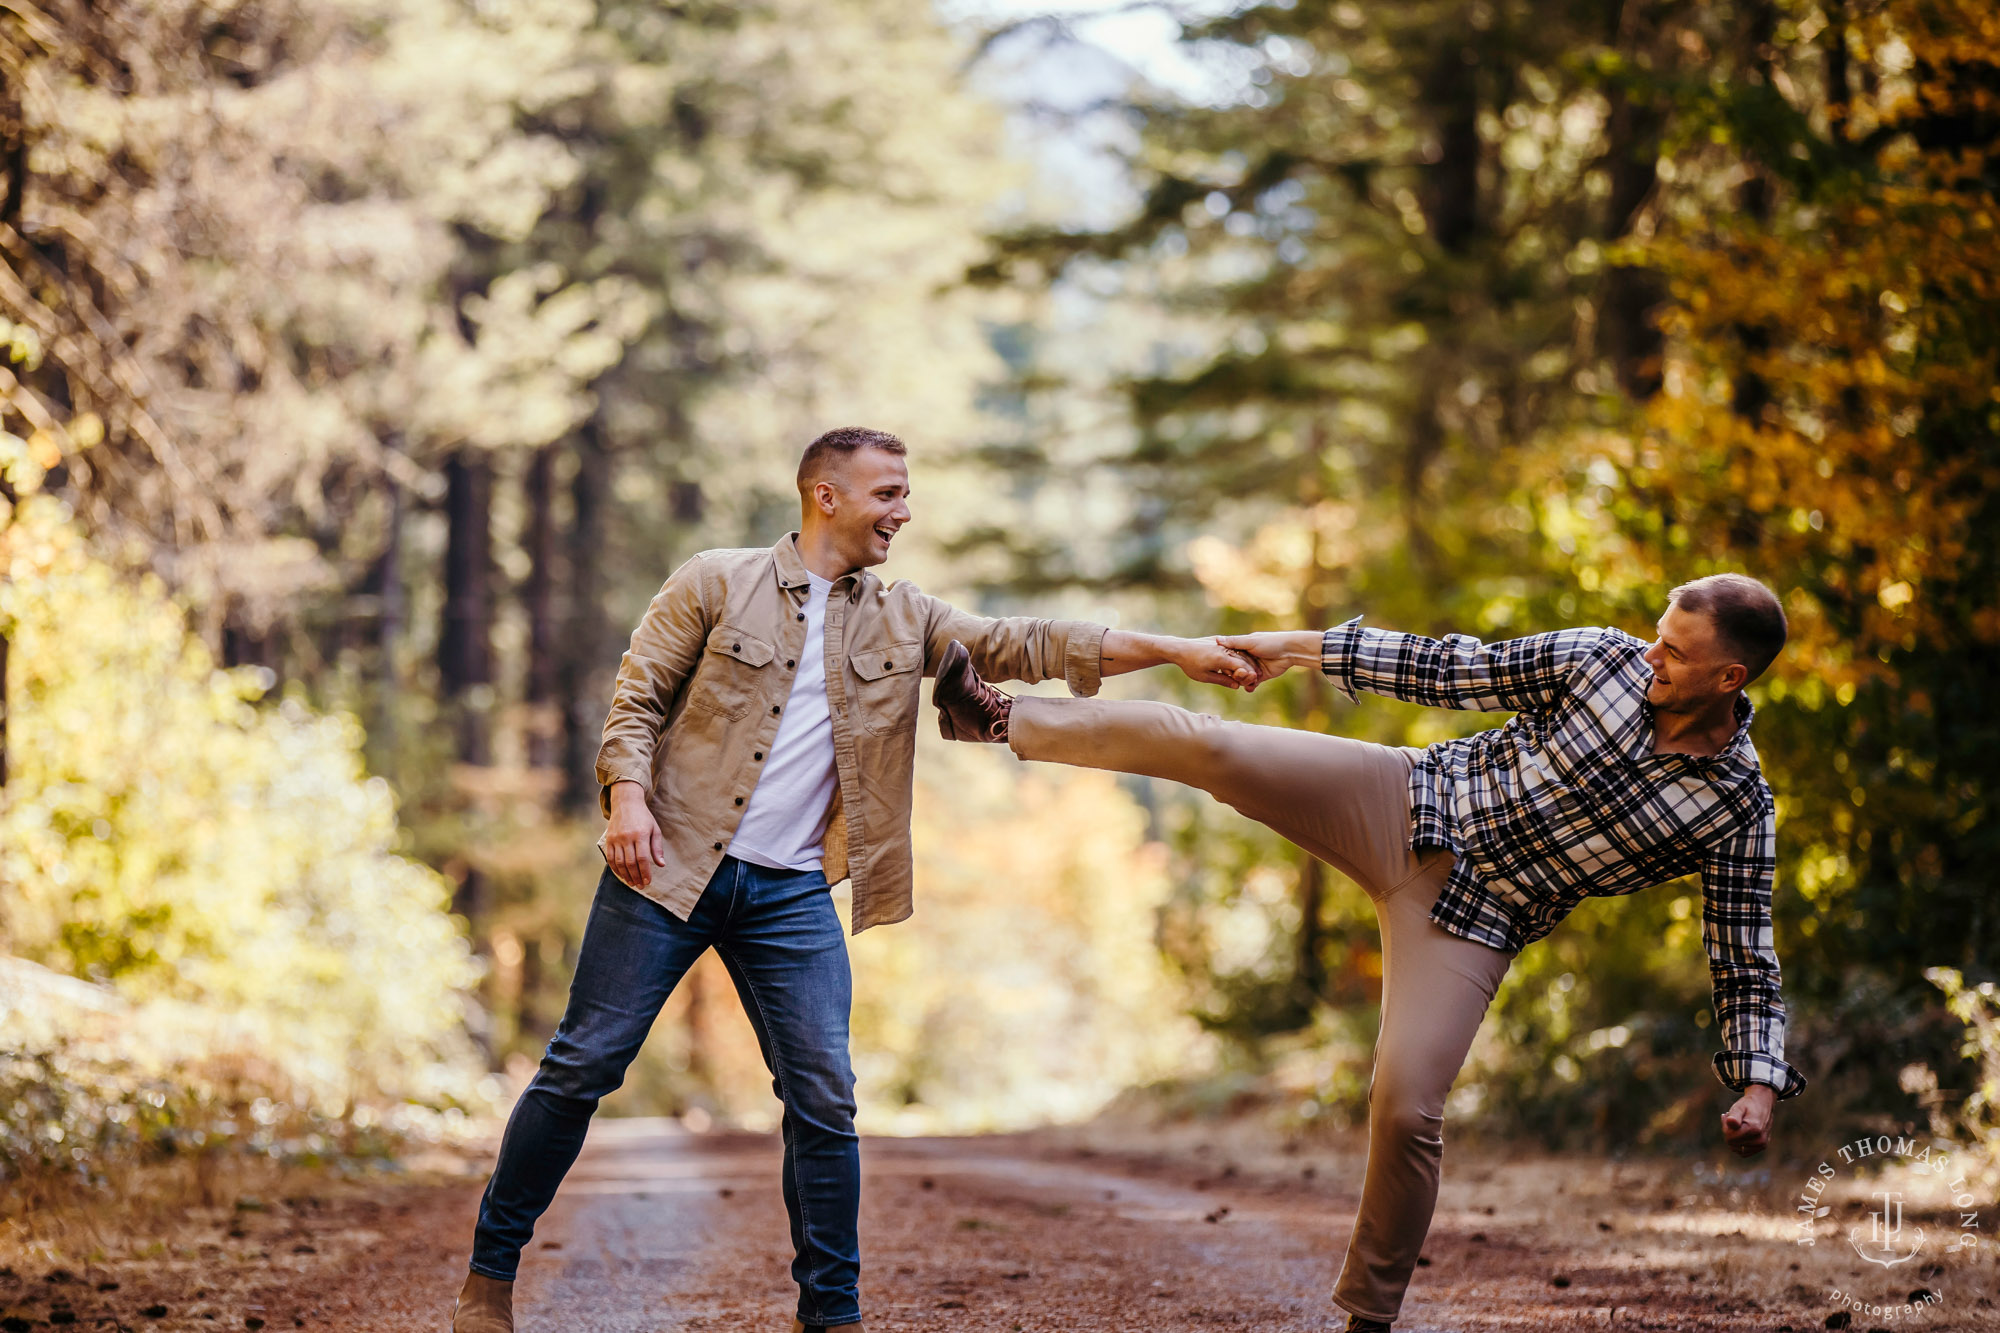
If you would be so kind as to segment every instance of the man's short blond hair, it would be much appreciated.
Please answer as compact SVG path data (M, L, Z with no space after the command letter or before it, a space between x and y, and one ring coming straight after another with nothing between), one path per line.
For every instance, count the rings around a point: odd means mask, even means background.
M801 458L797 475L797 485L802 498L809 494L813 485L839 469L852 455L864 448L872 448L900 456L907 456L906 445L894 434L869 428L845 427L825 432L808 445Z

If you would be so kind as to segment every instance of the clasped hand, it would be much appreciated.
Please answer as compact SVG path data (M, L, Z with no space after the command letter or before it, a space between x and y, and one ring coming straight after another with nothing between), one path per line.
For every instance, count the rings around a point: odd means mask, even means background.
M1183 662L1183 668L1191 678L1251 691L1295 666L1318 665L1321 635L1313 631L1272 631L1230 636L1217 636L1212 642L1214 653L1212 672L1198 673L1193 665Z

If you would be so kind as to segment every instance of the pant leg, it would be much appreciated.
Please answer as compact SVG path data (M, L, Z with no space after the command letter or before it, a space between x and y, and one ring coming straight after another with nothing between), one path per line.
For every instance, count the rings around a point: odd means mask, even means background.
M1513 955L1448 933L1428 918L1454 861L1449 852L1432 852L1418 875L1376 902L1384 945L1384 986L1381 1022L1369 1095L1369 1148L1359 1215L1333 1299L1350 1313L1387 1321L1395 1318L1431 1225L1437 1195L1443 1149L1442 1126L1446 1097Z
M510 1114L495 1167L480 1206L470 1268L487 1277L513 1281L521 1252L579 1152L598 1102L618 1087L667 997L712 939L729 887L712 881L686 923L620 881L607 866L600 878L563 1017L534 1078ZM717 880L736 863L726 860Z
M1016 756L1163 778L1200 788L1354 878L1373 898L1400 884L1418 871L1420 863L1408 846L1410 827L1408 784L1416 752L1330 735L1230 721L1156 702L1022 697L1013 701L1008 740Z
M792 1273L799 1290L797 1318L806 1325L840 1325L860 1320L858 1224L860 1173L853 1076L849 1053L851 973L841 926L823 874L749 868L742 900L716 945L742 998L782 1104L783 1186L794 1247Z
M1395 1318L1434 1212L1442 1150L1442 1114L1446 1097L1512 955L1450 934L1428 919L1454 860L1447 851L1411 852L1407 781L1417 752L1330 736L1231 722L1157 703L1022 697L1015 701L1009 724L1010 744L1018 756L1165 778L1202 789L1340 869L1360 883L1376 903L1384 946L1384 998L1370 1097L1370 1147L1362 1204L1334 1300L1350 1312L1386 1321Z

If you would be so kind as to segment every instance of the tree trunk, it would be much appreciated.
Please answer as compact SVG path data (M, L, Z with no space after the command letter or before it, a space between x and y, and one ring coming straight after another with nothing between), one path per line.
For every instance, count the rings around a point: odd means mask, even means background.
M1308 1017L1327 997L1328 979L1323 956L1326 866L1302 848L1299 881L1299 921L1296 955L1296 975ZM1301 588L1296 613L1296 623L1311 625L1326 620L1336 573L1324 563L1319 537L1315 533L1306 581ZM1308 671L1303 677L1304 716L1292 719L1292 725L1324 725L1314 720L1327 705L1327 680L1319 671ZM1322 484L1317 478L1300 495L1301 506L1309 515L1325 496ZM1323 423L1315 423L1312 434L1315 455L1323 455L1327 445L1327 431Z
M1469 41L1449 40L1441 46L1423 86L1422 109L1436 122L1439 154L1426 173L1422 205L1431 232L1442 249L1455 254L1464 253L1479 229L1479 172L1482 150L1477 128L1479 74L1478 47Z
M226 615L221 638L221 660L224 667L253 666L273 669L272 629L268 627L261 629L254 628L248 621L248 612L239 599L231 598L233 603Z
M374 569L373 590L377 598L374 721L373 729L379 753L393 755L398 737L397 712L400 690L397 655L407 617L402 572L402 528L406 501L403 486L392 476L387 478L389 509L384 546Z
M1826 0L1822 7L1829 21L1822 39L1825 63L1825 94L1832 136L1837 140L1847 140L1847 123L1851 109L1850 64L1847 44L1848 24L1845 0Z
M460 449L446 462L448 535L445 559L445 598L439 656L441 691L457 715L459 758L468 764L490 763L490 716L493 674L491 639L491 501L492 475L490 462L474 450Z
M0 788L4 788L8 780L7 734L8 730L8 658L10 643L4 633L0 633Z
M1430 235L1441 249L1455 256L1469 253L1483 229L1479 179L1483 150L1477 128L1481 85L1481 44L1493 40L1489 32L1448 35L1436 49L1421 85L1417 113L1436 128L1438 154L1425 169L1420 202ZM1447 398L1458 390L1460 347L1456 319L1448 315L1433 319L1421 369L1412 367L1416 390L1401 469L1407 533L1412 559L1425 585L1435 591L1441 576L1437 546L1428 528L1427 479L1431 465L1445 451Z
M1771 399L1769 385L1751 363L1771 348L1771 330L1760 324L1739 324L1737 330L1744 358L1732 385L1732 408L1738 416L1754 422L1760 420ZM1749 6L1744 57L1751 83L1766 83L1772 78L1772 43L1777 21L1776 9L1766 0L1757 0ZM1772 182L1765 170L1755 166L1738 191L1738 206L1743 215L1760 224L1768 221L1775 203Z
M602 563L607 524L610 460L600 420L593 414L573 437L578 462L572 485L572 518L567 541L569 598L566 609L566 629L558 658L557 700L562 714L563 805L577 814L597 813L600 790L595 775L595 758L609 701L608 690L598 688L611 676L604 658L608 633L603 610Z
M1664 341L1652 314L1667 295L1660 276L1644 268L1619 265L1607 269L1600 298L1599 321L1602 350L1610 357L1618 383L1629 397L1642 401L1655 395L1662 385ZM1652 101L1638 104L1623 86L1611 89L1605 160L1611 185L1602 227L1605 239L1615 241L1629 234L1656 186L1661 139L1666 117L1664 107ZM1628 57L1658 45L1656 27L1645 18L1643 6L1619 6L1611 39Z
M1300 921L1297 939L1296 974L1308 1016L1325 999L1327 978L1321 950L1324 937L1323 917L1325 894L1325 866L1309 852L1301 851L1299 886Z
M685 1014L687 1049L687 1070L690 1085L713 1097L719 1082L715 1046L708 960L705 956L686 972L682 984L687 997Z
M5 172L5 187L0 192L0 224L17 228L24 200L28 163L26 135L21 132L22 122L17 87L0 80L0 130L5 136L0 142L0 170ZM4 788L8 780L7 740L8 718L7 662L9 642L4 633L0 633L0 788ZM0 480L0 498L11 506L17 498L10 484Z
M4 632L0 632L0 789L4 789L8 781L8 753L7 749L9 714L9 687L8 660L10 641ZM10 483L0 478L0 503L6 503L10 508L18 499Z
M528 706L527 756L530 767L547 768L559 762L561 725L557 715L558 679L557 649L558 629L555 620L555 594L557 546L553 510L554 471L560 444L549 444L535 450L525 485L530 513L526 541L531 564L524 598L529 630L528 659L526 666L525 701Z

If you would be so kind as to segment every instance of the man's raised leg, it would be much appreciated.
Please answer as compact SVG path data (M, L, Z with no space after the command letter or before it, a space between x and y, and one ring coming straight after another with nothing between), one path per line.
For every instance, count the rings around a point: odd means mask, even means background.
M1370 1146L1359 1216L1334 1299L1351 1314L1386 1324L1395 1318L1429 1228L1438 1189L1443 1103L1512 955L1450 934L1428 918L1454 860L1448 851L1411 851L1408 782L1416 752L1331 736L1232 722L1158 703L1021 697L1012 702L1007 737L1017 756L1158 777L1200 788L1342 870L1362 885L1376 903L1384 947L1384 998L1369 1103Z
M1409 779L1416 751L1310 732L1230 721L1157 702L1020 697L1011 702L1007 741L1018 757L1162 778L1199 788L1350 875L1372 896L1416 873L1420 863L1409 847Z

